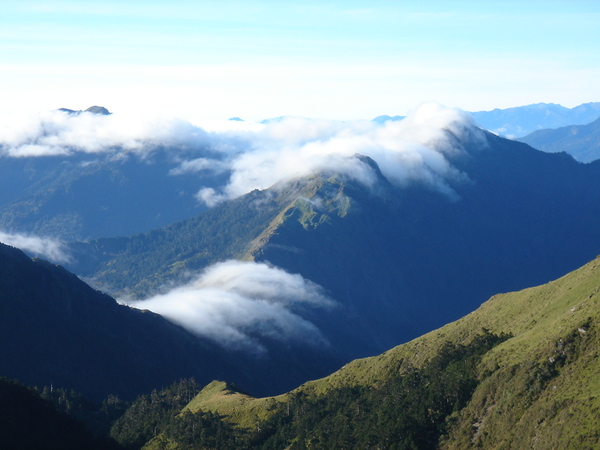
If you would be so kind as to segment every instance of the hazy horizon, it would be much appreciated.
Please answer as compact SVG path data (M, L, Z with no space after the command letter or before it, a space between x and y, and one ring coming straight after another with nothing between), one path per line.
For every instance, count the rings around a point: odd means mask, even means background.
M59 108L83 109L98 104L118 113L149 112L181 117L191 121L240 117L252 121L286 115L343 120L369 119L381 115L404 115L421 103L431 101L473 112L545 102L571 107L600 99L600 62L594 56L600 42L600 3L589 1L495 1L473 2L459 1L391 2L330 1L295 3L265 1L208 3L185 0L173 1L88 2L27 0L4 5L0 25L0 94L3 99L1 113Z

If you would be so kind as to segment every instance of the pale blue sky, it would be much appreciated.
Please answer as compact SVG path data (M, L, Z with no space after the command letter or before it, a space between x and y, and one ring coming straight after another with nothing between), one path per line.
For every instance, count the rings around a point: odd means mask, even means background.
M319 2L237 1L208 2L196 1L0 1L0 97L3 111L15 109L85 108L96 103L115 111L159 111L191 119L241 117L252 120L283 115L297 115L338 119L368 119L381 114L404 114L421 102L432 100L469 110L501 108L539 102L555 102L571 107L587 101L600 101L600 1L323 1Z

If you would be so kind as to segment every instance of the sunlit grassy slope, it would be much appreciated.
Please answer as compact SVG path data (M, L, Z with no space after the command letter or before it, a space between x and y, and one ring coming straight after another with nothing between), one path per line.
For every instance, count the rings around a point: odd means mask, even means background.
M598 357L598 330L600 322L599 290L600 286L600 257L581 268L555 281L522 291L494 296L469 315L412 341L394 348L378 356L354 361L328 377L306 383L295 390L311 396L327 395L334 388L354 386L379 386L394 374L412 367L419 367L438 353L444 342L467 343L484 328L495 334L510 333L512 337L485 354L478 367L481 381L465 408L451 416L449 432L441 441L441 448L464 448L475 447L505 449L518 448L597 448L600 442L600 364ZM251 429L269 416L273 403L287 401L291 394L272 398L256 399L236 392L224 383L214 382L206 387L186 408L195 411L212 411L223 415L241 427Z

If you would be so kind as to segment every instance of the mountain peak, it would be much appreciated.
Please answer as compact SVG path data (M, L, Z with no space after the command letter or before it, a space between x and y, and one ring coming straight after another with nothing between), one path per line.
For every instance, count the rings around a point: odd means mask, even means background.
M90 112L94 114L103 115L110 115L111 113L105 107L99 106L92 106L88 108L83 112Z
M70 115L78 115L82 113L83 112L87 112L98 115L108 115L112 114L109 110L102 106L97 106L95 105L90 107L85 110L74 110L66 108L60 108L57 110L68 113Z

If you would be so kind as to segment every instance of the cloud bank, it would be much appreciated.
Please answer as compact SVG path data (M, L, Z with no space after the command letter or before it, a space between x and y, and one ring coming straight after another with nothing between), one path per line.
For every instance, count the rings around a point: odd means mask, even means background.
M64 243L60 240L29 235L7 233L0 231L0 242L20 249L26 252L52 261L58 263L66 263L71 261L71 257L66 251Z
M330 309L336 304L327 297L319 286L297 274L291 274L281 269L263 263L245 262L232 260L210 266L191 282L167 293L137 302L122 302L136 308L151 310L201 336L206 337L227 348L264 354L268 351L261 341L266 339L315 346L327 345L327 341L318 328L302 316L303 311L317 309Z
M207 148L213 149L221 154L229 152L232 146L237 149L247 144L237 142L241 137L241 133L231 133L227 129L219 133L206 131L206 129L181 119L170 117L151 116L142 113L138 116L100 115L87 112L74 115L64 111L54 110L25 115L11 115L2 117L0 121L0 154L11 157L54 156L58 155L67 156L77 153L97 154L102 153L115 154L132 153L143 156L160 148L168 147L173 150L198 152Z
M210 122L196 125L181 119L139 116L123 117L116 114L105 116L88 113L72 115L59 111L52 111L26 117L9 117L0 122L0 156L23 157L57 155L68 156L76 153L133 154L143 157L160 149L170 152L174 166L169 171L171 176L193 173L198 175L201 187L203 174L212 173L224 174L224 185L199 188L197 199L211 206L223 200L234 198L256 189L266 189L278 182L310 175L318 171L335 171L369 186L376 181L372 168L355 156L359 153L376 161L385 177L400 187L412 183L421 183L450 197L456 197L451 185L468 177L452 166L451 157L460 151L450 136L477 138L478 134L483 146L484 139L469 114L432 103L426 103L418 107L403 120L380 123L369 121L346 122L286 117L259 124L233 121Z
M341 122L295 118L287 118L269 123L253 137L253 147L227 158L231 172L228 184L218 191L210 188L201 190L198 194L199 199L211 205L225 199L234 198L256 189L265 189L278 182L311 175L316 172L326 170L343 174L368 186L376 180L374 170L355 155L359 154L368 156L375 160L386 178L395 185L404 186L411 183L421 183L452 198L456 196L450 184L468 179L466 175L452 166L449 158L464 150L455 146L452 136L477 139L485 146L483 132L476 128L469 114L432 103L422 105L401 121L390 121L381 125L371 121Z

